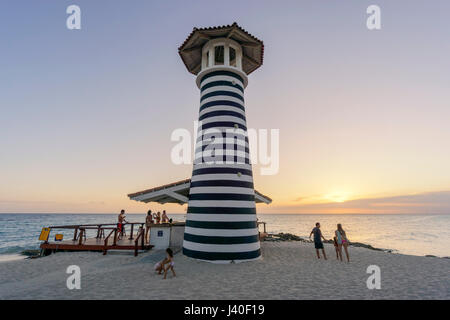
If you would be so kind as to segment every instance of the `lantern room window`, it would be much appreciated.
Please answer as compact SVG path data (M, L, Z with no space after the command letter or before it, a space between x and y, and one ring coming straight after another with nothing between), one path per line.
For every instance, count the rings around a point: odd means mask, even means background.
M232 46L231 48L230 46L229 51L230 66L236 67L237 66L236 55L236 51Z
M235 41L231 39L217 38L218 39L213 39L204 45L202 51L201 70L218 66L227 66L238 69L238 70L242 70L242 63L243 53L240 44Z
M214 50L215 50L215 57L214 64L217 65L224 65L225 61L225 50L224 46L216 46Z

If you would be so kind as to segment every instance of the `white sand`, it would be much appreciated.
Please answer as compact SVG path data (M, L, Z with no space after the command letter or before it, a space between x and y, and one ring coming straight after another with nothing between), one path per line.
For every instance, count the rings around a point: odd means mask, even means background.
M164 252L150 251L135 257L129 254L118 254L112 253L104 256L99 253L58 253L44 258L0 263L0 299L7 299L450 299L450 260L446 259L411 256L372 251L364 248L350 248L352 262L349 264L336 261L332 245L325 246L329 256L329 261L317 260L312 245L299 242L262 242L263 259L253 262L225 265L218 265L192 260L179 253L175 255L177 277L173 278L171 273L165 281L153 271L154 262L162 256ZM81 290L69 290L66 286L66 268L73 264L81 267ZM369 290L366 285L368 265L378 265L381 269L381 290Z

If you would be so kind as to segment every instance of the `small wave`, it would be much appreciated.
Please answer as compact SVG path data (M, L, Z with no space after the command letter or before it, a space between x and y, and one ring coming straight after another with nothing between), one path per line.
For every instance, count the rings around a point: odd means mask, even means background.
M10 246L8 247L0 248L0 254L20 254L25 250L39 249L35 246Z

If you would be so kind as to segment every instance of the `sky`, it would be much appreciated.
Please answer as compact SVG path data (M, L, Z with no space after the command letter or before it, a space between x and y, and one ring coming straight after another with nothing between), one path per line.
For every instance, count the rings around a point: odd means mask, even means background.
M383 1L379 0L327 1L267 1L261 0L229 1L126 1L48 0L44 1L2 0L0 5L0 213L113 213L123 208L134 213L165 209L172 213L184 213L187 206L144 204L129 200L127 194L191 177L192 165L175 165L169 156L175 144L170 138L174 129L185 128L192 132L198 116L199 95L194 76L187 71L178 54L178 49L194 27L207 27L237 23L265 43L264 65L251 74L245 95L248 128L280 130L279 171L274 175L260 175L260 165L254 165L255 188L274 199L271 205L257 204L258 213L415 213L450 214L450 58L450 1ZM368 30L366 9L371 3L381 7L381 30ZM81 30L68 30L66 8L74 3L81 8Z

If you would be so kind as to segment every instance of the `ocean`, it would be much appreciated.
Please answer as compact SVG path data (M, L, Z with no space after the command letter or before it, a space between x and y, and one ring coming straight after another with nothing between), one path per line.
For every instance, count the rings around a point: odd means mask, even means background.
M267 231L271 233L290 233L307 238L311 230L316 222L320 222L323 235L329 240L333 237L337 222L342 224L350 241L368 244L378 248L391 249L396 253L422 256L427 255L432 255L441 257L450 256L450 215L367 215L297 214L258 214L258 220L267 222ZM38 249L40 242L38 238L43 227L60 225L108 223L115 223L117 219L117 214L0 214L0 261L17 259L23 250ZM145 214L127 214L127 220L131 222L140 222L145 220ZM176 221L185 221L185 214L168 214ZM70 239L73 235L73 231L57 231L64 234L64 239ZM96 231L90 231L92 237Z

